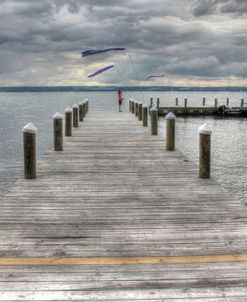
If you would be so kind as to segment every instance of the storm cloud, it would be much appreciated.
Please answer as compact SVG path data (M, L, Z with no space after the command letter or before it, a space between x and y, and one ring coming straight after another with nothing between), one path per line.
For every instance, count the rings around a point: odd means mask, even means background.
M207 15L212 14L228 14L243 15L247 14L247 4L246 0L198 0L194 3L193 10L193 14L198 17L199 16Z
M136 76L131 65L130 55L133 60L139 78L144 85L154 84L165 85L170 78L169 84L180 84L188 78L192 80L193 84L201 82L208 84L214 83L215 79L223 85L231 80L233 85L246 84L247 68L246 49L247 43L246 30L247 24L246 19L247 5L245 0L155 0L151 1L143 0L44 0L40 1L24 0L0 0L0 86L23 85L116 85L120 82L126 85L133 85L137 84ZM121 53L100 55L82 58L80 54L81 50L102 47L125 47L128 51ZM112 63L117 67L112 71L93 80L88 79L87 74ZM166 77L158 80L146 81L147 76L155 73L165 73Z

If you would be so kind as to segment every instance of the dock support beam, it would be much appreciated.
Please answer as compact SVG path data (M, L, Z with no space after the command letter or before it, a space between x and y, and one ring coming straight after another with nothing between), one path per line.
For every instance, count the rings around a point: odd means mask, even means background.
M24 157L24 175L25 179L32 179L36 178L36 137L37 129L32 123L28 123L27 125L23 127L22 132L23 130L23 137Z
M244 98L241 98L241 103L240 107L243 108L244 106Z
M85 113L87 114L89 110L89 100L87 99L85 99Z
M76 103L73 107L73 127L77 128L78 126L79 128L79 109L77 104Z
M57 111L53 117L53 121L54 135L54 151L62 151L63 149L63 116L58 112Z
M150 107L154 106L153 105L153 97L151 95L150 100Z
M141 121L142 121L142 102L139 102L138 105L138 120Z
M211 130L208 126L206 122L205 124L204 124L198 129L199 137L199 177L205 179L211 178L210 177L210 162L211 144L211 135L212 131Z
M157 99L156 105L157 109L159 109L160 103L160 98L158 96Z
M85 118L86 114L86 103L84 100L82 103L82 110L83 120Z
M187 108L187 98L185 98L184 101L184 107Z
M72 136L72 109L69 107L68 106L65 110L65 136Z
M135 101L135 116L138 117L138 101Z
M133 100L129 99L129 109L130 113L131 111L132 106L131 108L132 105L132 101Z
M147 127L148 125L148 106L147 104L143 104L142 109L142 122L144 123L142 123L144 127Z
M133 115L135 112L135 102L136 101L132 100L131 105L131 111Z
M79 105L79 121L82 122L83 120L83 102L80 102Z
M226 103L227 108L229 105L229 98L227 98Z
M156 107L152 107L150 111L151 117L151 135L158 135L158 111Z
M175 101L175 105L178 106L178 97L176 97Z
M176 116L171 112L166 115L166 151L174 151L175 149L175 122Z
M218 106L218 101L216 97L215 99L215 108L219 107Z
M205 106L206 102L206 98L204 96L203 99L203 104L201 105Z

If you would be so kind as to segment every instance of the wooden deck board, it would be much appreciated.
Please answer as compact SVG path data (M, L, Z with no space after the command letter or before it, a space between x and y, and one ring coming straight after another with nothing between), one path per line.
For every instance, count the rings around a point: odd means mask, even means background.
M0 238L0 260L4 261L4 257L22 258L29 257L55 258L78 257L158 257L173 256L188 257L218 255L247 254L247 214L245 206L226 191L213 179L207 180L199 180L197 166L186 158L180 151L166 152L163 134L151 137L149 128L145 128L129 113L91 112L77 130L73 128L73 137L64 138L64 152L47 151L38 163L38 178L34 180L19 179L10 189L1 195ZM181 301L247 301L247 262L230 262L226 259L221 263L199 263L183 264L147 264L76 266L24 266L0 266L0 301Z

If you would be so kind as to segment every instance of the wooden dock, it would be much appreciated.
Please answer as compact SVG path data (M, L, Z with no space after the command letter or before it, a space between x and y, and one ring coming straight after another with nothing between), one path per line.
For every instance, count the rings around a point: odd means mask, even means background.
M19 179L1 198L0 237L0 301L144 301L148 302L175 301L243 301L247 301L247 211L244 205L225 190L213 179L205 180L198 178L198 168L179 151L166 152L163 135L151 136L149 128L145 127L130 113L98 112L90 112L77 129L73 129L73 136L64 138L64 151L58 152L48 151L37 164L37 179L31 180Z
M213 112L218 108L216 107L204 107L206 106L198 107L184 107L174 106L172 107L160 107L158 108L158 112L159 116L165 116L167 113L172 112L177 116L211 116Z

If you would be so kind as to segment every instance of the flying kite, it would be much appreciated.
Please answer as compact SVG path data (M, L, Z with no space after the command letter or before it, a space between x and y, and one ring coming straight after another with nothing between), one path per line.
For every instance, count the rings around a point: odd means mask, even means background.
M146 78L148 79L155 78L163 77L166 75L162 74L160 75L152 75Z
M81 56L84 57L92 55L106 52L111 51L124 51L125 49L126 48L122 48L118 47L120 48L112 48L102 49L90 50L86 50L81 52Z
M93 77L98 75L113 68L114 66L115 65L111 65L109 66L108 66L96 71L96 72L89 74L88 77Z

